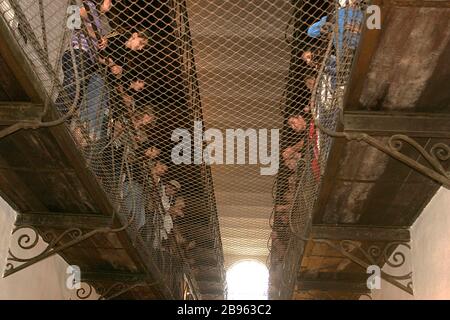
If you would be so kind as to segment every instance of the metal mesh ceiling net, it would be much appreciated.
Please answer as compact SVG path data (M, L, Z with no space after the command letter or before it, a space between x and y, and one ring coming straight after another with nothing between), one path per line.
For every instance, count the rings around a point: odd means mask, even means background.
M186 274L194 279L199 272L215 270L224 281L224 269L240 259L255 259L267 264L271 273L271 298L282 297L284 288L293 285L298 261L298 251L307 235L311 217L332 140L318 128L335 129L353 56L358 43L363 13L361 1L285 0L234 0L100 1L0 0L2 14L48 94L47 107L67 118L66 125L90 169L98 178L124 224L129 224L130 234L148 250L160 269L174 285ZM256 137L257 144L248 143L244 151L245 161L241 163L227 161L227 129L240 129ZM205 148L213 139L202 141L202 135L209 129L215 129L215 143L222 132L224 149L223 158L214 153L217 164L196 163L195 146ZM181 142L172 136L178 129L184 129L193 138L186 144L193 153L183 158L184 164L173 160L172 152ZM274 155L279 168L270 175L261 175L261 168L270 166L260 162L262 150ZM279 129L279 147L272 142L278 138L270 135L272 129ZM259 155L254 164L250 160L252 154Z

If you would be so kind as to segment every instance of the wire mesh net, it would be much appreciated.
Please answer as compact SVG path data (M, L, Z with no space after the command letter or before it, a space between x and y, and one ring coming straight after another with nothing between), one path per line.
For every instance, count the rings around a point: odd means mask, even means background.
M148 250L173 287L186 274L195 278L196 271L216 267L223 282L224 268L241 259L256 259L268 264L271 271L272 297L280 297L282 289L294 281L298 256L308 232L312 213L332 140L318 129L317 124L332 130L336 127L353 56L359 41L364 3L358 1L280 0L224 1L190 0L142 1L134 0L100 1L0 0L2 14L48 94L47 107L66 117L66 125L89 167L101 183L124 224L129 223L129 232L144 250ZM244 129L249 142L243 154L247 162L240 163L233 157L229 159L215 149L213 166L196 158L196 151L183 156L184 161L174 161L173 151L180 142L172 136L181 129L191 138L183 150L206 147L220 136L227 137L227 129ZM272 163L277 165L274 175L262 175L260 168L250 161L254 153L260 161L263 141L266 145L266 155L273 154ZM280 129L279 136L268 136L268 129ZM211 129L216 130L212 140L203 136ZM249 143L254 135L259 143Z

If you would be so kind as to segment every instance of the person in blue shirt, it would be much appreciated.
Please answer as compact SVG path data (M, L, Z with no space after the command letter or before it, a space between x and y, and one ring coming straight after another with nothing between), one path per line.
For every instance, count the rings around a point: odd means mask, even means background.
M350 6L339 9L337 14L338 28L337 45L336 50L340 53L347 48L354 50L357 48L360 38L360 32L362 23L364 16L362 10L355 5L350 5ZM314 38L318 38L324 34L332 31L334 27L333 23L329 22L328 16L323 16L320 20L309 27L308 31L308 35Z

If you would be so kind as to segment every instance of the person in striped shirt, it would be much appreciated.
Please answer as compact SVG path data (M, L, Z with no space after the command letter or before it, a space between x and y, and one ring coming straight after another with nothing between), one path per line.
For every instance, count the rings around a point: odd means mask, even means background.
M62 114L66 114L72 105L79 109L79 115L84 128L91 139L95 139L99 137L102 128L103 120L107 107L107 93L104 89L104 82L99 72L98 63L98 50L104 46L102 40L103 27L100 18L102 11L107 10L107 4L112 0L104 0L100 11L92 0L84 1L80 9L80 15L83 22L82 27L78 30L74 30L71 36L69 45L72 48L67 48L62 57L63 83L63 91L59 93L55 103L58 109ZM84 135L78 124L75 129L75 137L83 147L86 143ZM77 80L79 85L79 93L76 101L76 94ZM79 77L75 79L75 67Z

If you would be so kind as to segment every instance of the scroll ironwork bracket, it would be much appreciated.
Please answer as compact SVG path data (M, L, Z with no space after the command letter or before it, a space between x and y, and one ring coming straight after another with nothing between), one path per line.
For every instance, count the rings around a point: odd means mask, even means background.
M428 151L412 138L402 134L392 135L388 140L386 144L377 139L365 133L335 132L326 128L316 119L316 124L323 133L335 138L344 138L350 141L362 141L381 151L440 184L450 190L450 172L444 168L443 163L450 159L450 145L440 142L433 145ZM418 154L430 165L428 166L420 163L416 160L402 153L402 150L405 145L408 145L418 152Z
M411 248L409 244L404 242L391 242L384 246L383 248L377 245L372 245L366 250L363 249L360 242L352 240L342 240L338 243L325 239L313 239L314 242L319 243L324 243L367 271L367 268L371 266L378 266L380 269L380 275L382 279L409 294L414 296L412 278L412 271L399 275L391 274L381 268L386 265L391 270L397 269L405 265L406 259L404 252L400 251L395 251L396 248L403 247L409 251ZM358 255L354 253L360 253Z
M15 228L12 233L14 235L21 231L28 230L28 233L24 233L18 236L17 241L19 247L23 252L37 248L40 237L48 244L45 249L41 250L40 253L31 257L20 257L9 248L8 256L3 277L7 277L15 273L25 269L43 260L74 246L98 234L107 233L116 233L124 230L127 226L121 228L115 229L108 227L100 228L86 232L78 228L69 228L58 235L53 231L40 232L36 227L28 225L23 225Z
M109 286L107 286L100 284L92 285L86 282L82 282L76 292L76 297L81 300L86 300L93 296L95 291L98 296L97 300L110 300L119 297L124 294L136 288L150 286L154 285L155 283L148 284L144 281L139 281L135 281L121 282L117 282Z

